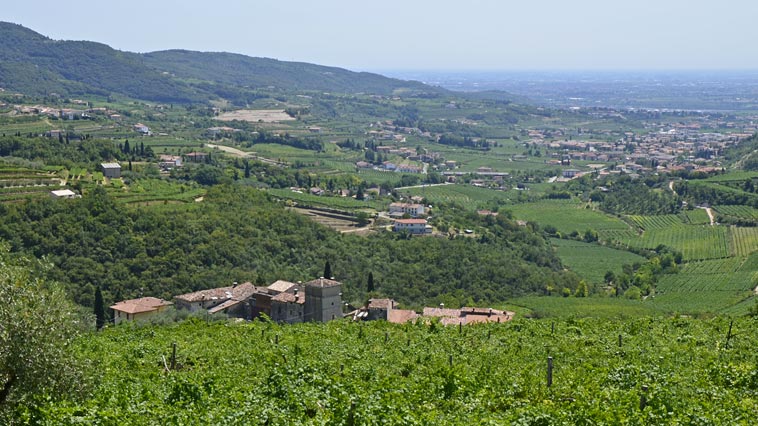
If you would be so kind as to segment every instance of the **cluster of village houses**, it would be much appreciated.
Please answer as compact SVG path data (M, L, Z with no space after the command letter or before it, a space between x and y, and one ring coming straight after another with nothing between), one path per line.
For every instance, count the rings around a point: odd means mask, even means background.
M251 320L265 315L273 321L281 323L324 322L344 318L350 318L355 321L370 320L383 320L398 323L436 318L444 325L490 322L504 322L513 318L513 312L484 308L445 309L444 304L437 308L424 308L421 313L397 308L397 303L391 299L370 299L366 305L356 309L342 302L342 282L322 277L305 283L279 280L268 286L256 286L249 282L230 286L203 290L175 296L173 302L153 297L144 297L119 302L111 306L115 324L127 321L144 320L165 310L170 306L192 312L204 311L211 315L221 313L233 318Z

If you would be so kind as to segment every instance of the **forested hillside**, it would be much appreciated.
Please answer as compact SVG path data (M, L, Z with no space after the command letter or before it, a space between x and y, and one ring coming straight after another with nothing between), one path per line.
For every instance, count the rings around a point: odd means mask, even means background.
M157 70L174 73L177 77L208 81L239 87L259 87L276 86L288 90L303 90L330 91L351 93L362 92L390 95L397 91L408 91L434 93L447 93L444 89L435 88L416 82L411 82L389 78L376 74L364 72L358 73L335 67L329 67L305 63L280 61L268 58L254 58L239 54L225 53L197 52L182 50L170 50L141 54L145 64Z
M95 188L79 200L59 200L43 199L22 204L0 205L0 239L9 241L14 250L46 257L58 266L49 271L50 277L63 283L77 302L89 306L93 303L95 286L101 286L107 301L120 300L141 294L169 298L176 294L229 284L233 281L268 284L278 279L305 281L321 275L325 261L330 260L335 277L345 283L345 300L361 304L367 295L366 281L369 271L374 273L377 292L414 306L444 302L451 305L501 302L513 296L541 292L549 285L558 292L564 287L575 288L578 280L572 273L562 272L560 263L546 241L541 237L503 217L491 224L487 238L443 238L405 239L393 233L382 233L366 237L343 235L287 211L271 201L265 193L244 187L223 185L211 188L202 203L136 208L115 203L102 188Z
M272 86L288 90L310 90L349 93L363 92L387 95L404 92L439 94L448 92L442 89L365 72L354 72L339 68L253 57L228 53L207 53L177 50L140 54L115 50L104 44L88 41L55 41L17 24L0 22L0 88L41 96L53 93L70 96L118 94L149 101L171 103L196 103L218 98L232 99L236 101L255 99L254 89Z

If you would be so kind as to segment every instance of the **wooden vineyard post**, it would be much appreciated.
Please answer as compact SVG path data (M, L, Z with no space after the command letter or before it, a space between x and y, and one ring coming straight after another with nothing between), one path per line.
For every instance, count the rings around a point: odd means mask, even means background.
M640 396L640 402L639 404L640 410L644 410L647 404L647 399L646 394L648 390L648 386L647 385L643 385L641 389L642 391L641 395Z
M552 386L553 378L553 358L550 356L548 356L547 363L547 386L548 388Z
M173 341L172 348L171 366L171 370L175 370L176 368L176 359L177 343Z

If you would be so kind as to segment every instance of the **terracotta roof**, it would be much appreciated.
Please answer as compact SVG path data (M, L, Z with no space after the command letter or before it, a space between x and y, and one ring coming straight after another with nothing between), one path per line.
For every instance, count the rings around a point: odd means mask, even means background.
M252 295L256 291L255 287L252 283L248 282L235 286L223 287L198 291L181 295L175 296L175 299L190 303L195 302L214 299L229 299L242 300Z
M334 280L328 279L322 277L308 282L304 285L309 286L324 288L339 286L342 283Z
M276 292L281 293L287 292L293 288L298 286L297 284L287 281L281 280L277 280L272 284L267 287L268 289Z
M420 316L415 311L409 310L405 310L393 309L388 312L387 321L393 323L400 324L415 320Z
M391 299L369 299L368 309L392 309L395 305L395 301Z
M295 295L288 293L281 293L272 297L270 301L275 301L285 303L293 303L304 304L305 300L304 295L299 295L296 297Z
M237 305L244 302L241 300L230 299L208 310L208 313L213 314L224 310Z
M426 307L423 310L423 316L434 317L440 317L457 318L461 316L461 311L458 309L434 308Z
M123 301L122 301L110 306L111 309L130 314L132 314L155 311L163 307L172 305L172 303L155 297L145 297L141 298Z

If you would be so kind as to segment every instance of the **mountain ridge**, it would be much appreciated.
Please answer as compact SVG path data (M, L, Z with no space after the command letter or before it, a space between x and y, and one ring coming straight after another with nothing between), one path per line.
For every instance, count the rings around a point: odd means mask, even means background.
M354 93L360 92L384 95L409 92L436 94L449 93L445 89L429 86L419 82L395 79L372 73L351 71L342 68L266 58L258 58L229 52L199 52L181 49L144 53L123 52L100 42L55 40L16 23L0 22L0 87L33 95L47 95L54 92L64 95L83 95L90 94L104 96L116 94L149 101L186 103L203 102L228 96L233 90L248 91L272 86L291 90Z

